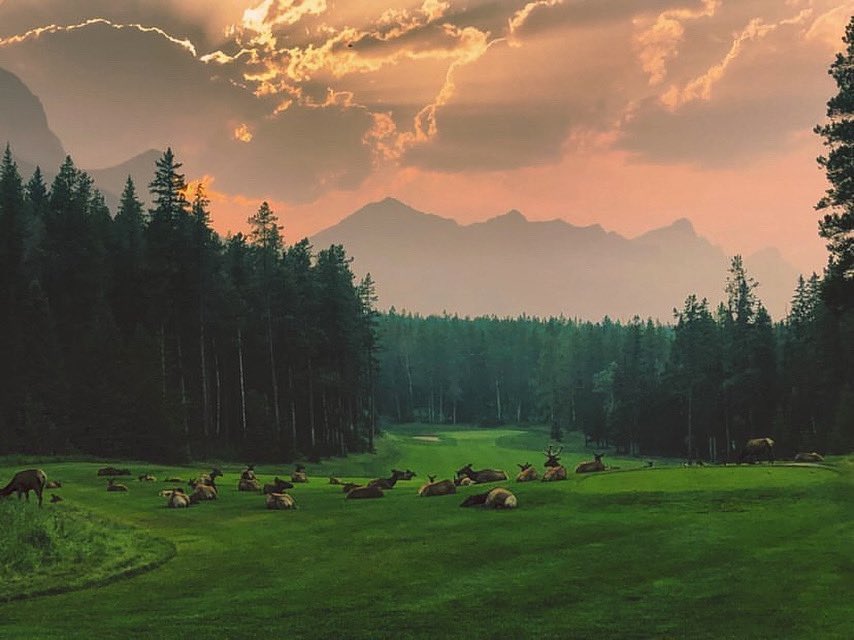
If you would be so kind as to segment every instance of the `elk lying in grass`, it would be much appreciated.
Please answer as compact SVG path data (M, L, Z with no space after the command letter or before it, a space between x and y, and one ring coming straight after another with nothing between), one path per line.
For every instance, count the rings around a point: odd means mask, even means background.
M460 506L463 507L482 506L483 508L500 509L512 509L518 507L518 501L515 495L505 488L495 488L487 492L470 496L466 498Z
M388 478L380 478L372 480L368 483L368 486L377 486L382 489L385 490L393 489L398 480L401 479L400 472L396 470L392 470L392 475Z
M57 489L62 488L62 483L59 481L51 480L46 483L45 488L48 489Z
M823 456L816 452L801 452L796 454L794 458L794 462L804 462L819 463L824 461Z
M52 503L56 503L64 501L62 497L55 494L51 494L50 502Z
M98 470L97 475L100 476L132 476L130 469L122 469L114 467L105 467Z
M567 469L562 465L558 465L560 466L548 467L545 472L542 479L543 482L560 481L567 479Z
M579 473L600 472L605 470L605 466L601 459L605 454L594 454L594 460L581 463L576 467L575 472Z
M106 490L109 492L128 492L128 488L125 484L116 483L114 478L108 478L108 484Z
M252 480L257 478L254 469L254 465L246 465L246 467L241 473L240 479Z
M456 492L456 485L450 480L444 480L437 482L435 481L436 475L432 476L428 475L428 483L421 486L418 491L418 495L421 497L431 497L455 494Z
M517 482L528 482L537 480L538 478L537 470L531 464L526 462L525 465L519 464L520 472L517 476L516 479Z
M404 471L392 469L392 474L398 474L398 478L401 480L405 480L407 481L413 479L417 474L413 471L408 469Z
M470 463L455 472L458 478L467 477L477 484L502 481L508 480L508 476L503 470L489 469L483 469L476 471L472 470L472 464Z
M146 474L138 476L138 481L143 482L154 482L156 481L156 477L150 474Z
M196 504L201 501L216 500L218 496L218 493L215 485L196 484L192 493L189 497L189 504Z
M773 452L774 442L770 437L749 439L740 454L738 463L747 462L751 464L757 462L761 458L765 458L772 463L774 462L774 456Z
M190 497L180 488L175 489L164 493L168 493L167 508L188 508L191 503Z
M273 483L268 483L264 485L263 490L263 494L279 493L283 493L287 489L293 488L294 485L290 482L282 480L278 477L275 477Z
M255 478L249 479L245 478L241 478L238 483L238 491L245 492L257 492L261 490L261 485L259 481Z
M29 502L29 492L34 491L38 497L38 501L40 508L42 506L43 496L43 492L47 481L45 473L39 469L28 469L15 474L10 482L0 490L0 497L6 497L15 492L19 500L24 495Z
M266 495L266 505L267 509L284 510L291 509L295 509L296 507L293 497L286 493L271 493Z
M462 477L455 477L453 482L455 486L469 486L477 483L468 476L464 476Z
M351 490L358 487L363 486L358 483L348 482L349 483L344 483L342 489L345 494L349 492Z
M291 482L296 483L307 483L308 481L305 465L296 465L294 471L291 476Z
M357 486L346 493L346 499L365 499L380 498L384 496L384 494L381 488L377 486Z
M199 485L203 485L215 487L215 482L217 477L222 477L223 475L222 471L219 468L213 467L210 473L204 473L194 479L188 481L189 488L194 488Z
M329 480L329 484L332 485L341 485L345 484L338 478L330 475Z

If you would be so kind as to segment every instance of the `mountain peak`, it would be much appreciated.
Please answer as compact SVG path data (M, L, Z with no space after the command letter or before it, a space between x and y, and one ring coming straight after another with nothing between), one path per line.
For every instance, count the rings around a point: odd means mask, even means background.
M4 146L8 142L17 158L26 160L33 164L37 164L46 169L51 169L60 165L65 156L65 152L57 136L50 130L42 103L16 75L0 67L0 142Z
M513 209L504 214L490 218L485 222L490 223L500 223L511 224L524 223L528 222L527 218L522 213L516 209Z

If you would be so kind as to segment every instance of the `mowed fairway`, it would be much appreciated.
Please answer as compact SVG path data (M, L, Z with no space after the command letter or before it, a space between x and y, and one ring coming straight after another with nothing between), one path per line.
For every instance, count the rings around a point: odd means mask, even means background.
M515 478L516 463L532 462L542 471L544 433L414 426L398 429L380 441L376 456L362 455L308 467L310 482L290 490L300 508L295 511L266 511L261 495L236 492L239 465L224 465L219 500L183 510L168 510L157 495L167 474L187 478L206 469L203 465L182 468L127 462L134 474L154 473L159 482L144 484L128 477L129 494L107 493L93 463L42 464L49 478L63 480L65 504L44 506L51 510L70 505L172 541L178 549L175 557L151 572L100 587L0 604L0 639L133 638L398 638L854 638L854 486L850 461L838 460L839 473L816 467L766 466L637 469L641 461L607 459L622 471L571 477L567 482L488 485L510 487L520 499L515 512L458 508L464 497L485 489L469 486L454 496L420 499L415 492L429 473L446 479L461 465L503 468ZM345 501L341 488L327 483L330 472L342 478L387 475L392 467L415 469L417 478L400 483L381 500ZM256 466L261 482L289 473L291 467ZM570 469L591 454L567 448L562 459ZM22 466L0 462L1 483Z

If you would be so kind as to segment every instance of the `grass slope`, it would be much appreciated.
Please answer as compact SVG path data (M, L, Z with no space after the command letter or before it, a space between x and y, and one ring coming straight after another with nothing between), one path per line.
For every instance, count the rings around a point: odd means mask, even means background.
M220 500L183 511L165 510L156 494L162 486L130 482L130 494L107 493L93 463L43 464L49 476L64 481L66 504L78 504L102 517L146 530L177 545L177 556L157 570L100 588L0 605L0 638L181 638L579 638L597 635L620 638L851 638L854 591L854 489L850 460L841 474L814 467L664 468L572 477L566 483L512 485L521 503L517 511L499 512L457 508L464 496L483 489L464 488L458 496L420 499L414 491L428 473L446 477L464 463L515 470L515 462L542 463L543 433L458 428L444 431L418 425L399 429L381 441L377 456L359 456L308 467L313 481L292 490L300 509L293 512L267 512L260 496L236 492L238 466L226 466ZM419 475L375 501L344 501L340 488L326 484L326 473L345 477L386 475L391 466L414 469ZM134 472L186 477L199 471L128 463ZM575 442L563 455L568 466L588 457ZM263 481L288 469L259 466ZM640 466L636 460L609 460L623 469ZM13 470L0 462L0 478ZM438 442L415 438L435 434Z

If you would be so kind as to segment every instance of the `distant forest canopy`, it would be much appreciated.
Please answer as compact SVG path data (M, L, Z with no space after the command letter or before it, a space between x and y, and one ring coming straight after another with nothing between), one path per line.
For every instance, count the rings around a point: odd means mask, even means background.
M217 456L248 460L282 460L301 455L309 458L371 449L373 436L371 386L375 377L374 294L370 277L356 286L344 248L334 245L315 254L306 240L286 247L275 215L265 202L249 220L251 232L222 238L212 231L205 192L199 187L188 202L187 184L170 149L158 160L150 190L152 207L145 211L129 178L114 218L89 177L67 158L49 189L38 168L25 185L7 146L0 171L0 452L74 453L170 460Z
M727 302L712 310L706 301L690 296L675 314L675 326L646 321L592 323L566 319L422 317L392 312L380 318L380 379L377 402L383 415L400 422L415 420L436 423L473 422L486 426L523 423L550 424L552 440L560 440L567 430L581 430L594 446L614 445L624 453L679 456L721 461L736 458L747 437L774 437L782 455L798 451L845 452L854 449L854 394L851 387L852 314L841 320L822 302L820 278L799 279L788 318L775 326L757 296L756 287L737 255L733 260L727 283Z

